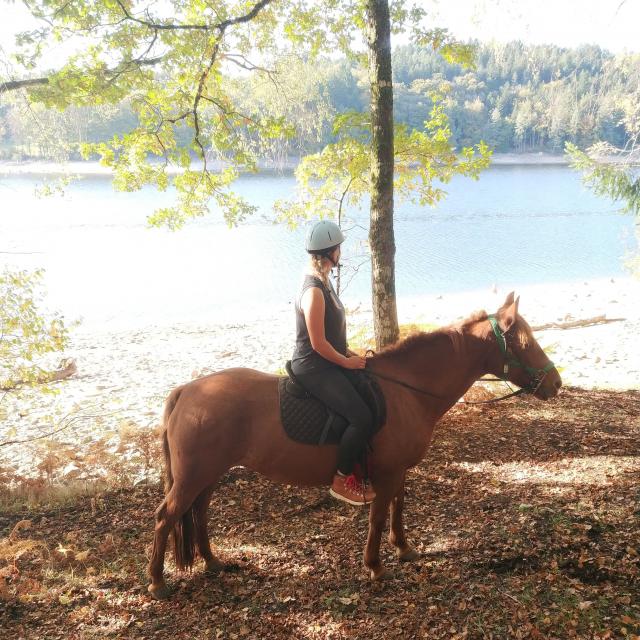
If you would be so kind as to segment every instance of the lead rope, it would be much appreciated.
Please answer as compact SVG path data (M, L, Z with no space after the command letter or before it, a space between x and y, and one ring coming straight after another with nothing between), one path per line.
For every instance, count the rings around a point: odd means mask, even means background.
M394 383L419 393L438 399L443 399L442 397L391 377L369 370L368 374ZM489 400L483 401L457 401L456 404L485 404L492 403L520 395L529 391L527 388L524 387L507 395ZM488 378L486 379L482 378L480 380L505 382L506 381L500 378ZM366 357L370 357L369 354L375 355L374 351L370 349L366 351Z

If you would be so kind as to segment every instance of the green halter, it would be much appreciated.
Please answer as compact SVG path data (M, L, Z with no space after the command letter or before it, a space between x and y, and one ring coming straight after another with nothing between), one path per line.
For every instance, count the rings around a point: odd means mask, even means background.
M523 369L532 376L532 380L525 389L530 391L537 388L546 374L556 366L551 360L544 368L534 368L521 362L508 351L504 335L499 326L498 321L495 315L489 315L488 319L493 329L500 350L505 359L502 378L505 381L509 372L509 366L519 367Z

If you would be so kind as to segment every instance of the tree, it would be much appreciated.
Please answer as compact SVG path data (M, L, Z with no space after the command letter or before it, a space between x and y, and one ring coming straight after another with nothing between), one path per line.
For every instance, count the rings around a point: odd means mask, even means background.
M336 117L333 132L337 139L320 152L304 157L296 169L298 188L297 198L276 203L276 209L281 220L289 222L314 217L331 217L341 224L347 221L347 207L358 206L371 189L370 159L372 146L369 113L349 112ZM441 95L433 94L431 98L432 108L421 130L413 129L401 123L394 123L394 194L398 201L408 200L423 205L434 206L447 195L438 183L446 184L457 174L477 179L481 170L488 166L491 153L487 145L482 143L457 150L451 143L452 134Z
M150 222L178 229L189 217L205 215L212 199L232 226L254 211L252 207L229 189L239 171L255 169L262 141L294 136L294 131L284 115L263 113L234 99L228 73L230 67L275 78L274 70L268 66L276 38L282 35L312 59L323 51L341 51L355 61L364 57L351 40L364 38L369 56L371 107L371 238L375 327L379 346L396 339L393 222L393 105L390 32L410 29L415 43L439 51L450 60L471 61L473 47L455 42L444 29L422 29L425 10L402 1L394 3L391 12L387 0L320 0L316 2L259 0L250 6L243 0L231 3L218 0L176 0L160 5L124 0L70 3L65 0L31 0L28 7L48 26L19 38L24 48L16 58L28 69L40 58L45 40L80 34L91 37L86 50L73 56L63 68L45 77L4 82L0 92L28 86L32 100L63 109L70 105L115 104L126 98L138 119L137 128L108 142L82 144L83 154L99 153L102 163L114 169L114 185L130 191L151 183L164 191L171 181L166 170L170 162L184 169L172 180L178 195L178 204L157 210ZM180 144L180 133L186 125L193 133L189 149ZM210 170L210 154L226 164L219 174ZM202 165L194 170L190 151L196 153ZM149 163L150 156L161 157L162 164Z
M397 341L399 337L395 282L395 246L393 222L394 149L393 90L391 56L391 29L388 0L366 0L366 32L368 49L371 102L370 107L370 129L371 143L370 166L370 216L369 245L371 250L372 296L374 331L378 348Z
M580 150L575 144L567 143L566 150L570 156L573 167L584 172L584 180L597 194L607 196L616 201L622 202L626 211L640 216L640 87L635 94L630 94L622 104L623 114L621 121L629 135L625 145L621 148L604 141L599 142L591 146L585 151Z
M395 287L395 247L393 223L394 179L395 164L391 41L392 23L395 30L410 28L415 42L441 52L449 60L471 63L473 48L455 41L445 29L422 30L419 25L425 16L425 9L415 6L408 9L403 2L395 3L393 21L387 0L348 1L327 3L333 7L342 5L342 21L335 22L335 16L328 12L323 15L325 31L337 35L337 43L346 55L364 62L351 43L355 38L365 36L370 93L370 108L364 118L354 113L338 119L334 132L339 135L348 129L355 130L355 135L346 134L336 145L330 145L314 160L310 160L299 170L308 191L310 175L325 182L311 197L320 206L306 209L306 216L311 211L341 218L343 204L347 195L357 200L363 186L370 195L369 247L371 252L372 300L376 346L380 348L397 340L399 336ZM303 210L299 206L280 205L290 219ZM408 162L424 165L419 156L408 154ZM403 151L418 151L414 138ZM488 157L488 149L484 146L482 151ZM430 161L437 162L437 158L431 157Z
M289 157L314 152L321 148L329 133L335 112L328 95L328 87L332 66L328 60L316 61L289 53L281 56L272 63L273 71L269 76L253 74L235 79L229 93L241 111L248 112L251 108L271 118L282 118L292 130L291 136L264 139L257 135L253 140L258 156L277 167L284 167Z
M30 272L6 269L0 273L0 419L2 415L2 401L9 391L23 385L41 384L41 390L51 391L50 387L43 383L51 377L52 370L41 360L48 354L61 351L68 345L68 329L62 316L58 314L48 314L43 311L40 284L42 275L41 271Z
M618 104L622 111L622 115L619 121L629 135L623 146L619 147L605 141L598 142L583 150L573 143L567 143L565 147L574 168L582 171L584 181L596 194L606 196L622 204L625 212L640 216L640 76L636 69L635 84L628 87L628 93ZM636 257L635 261L630 265L640 275L640 258ZM638 55L631 58L638 60Z
M515 121L529 100L533 108L526 146L535 141L537 148L555 152L562 151L567 140L584 149L600 140L622 149L628 140L621 106L637 86L640 72L637 56L614 55L591 48L570 49L514 43L504 45L476 43L475 64L473 70L447 61L437 49L412 43L393 48L394 120L420 129L431 105L425 94L444 91L443 85L449 85L444 105L451 125L453 145L462 146L484 140L497 151L513 151L524 142L515 136ZM331 52L342 53L335 40L319 49L322 58L307 56L310 43L303 38L294 51L270 54L269 60L261 59L261 71L249 71L235 65L223 65L224 83L236 110L277 116L279 109L294 135L267 139L255 133L247 137L254 152L278 163L284 154L311 154L332 141L331 120L335 113L366 109L370 95L367 68L355 53L365 48L363 33L354 28L351 40L360 40L358 47L350 46L350 56L336 59ZM77 158L81 141L110 143L115 136L134 129L140 124L127 99L115 104L70 107L63 112L28 103L22 91L10 100L5 90L0 107L0 143L4 157ZM189 149L194 131L184 123L176 129L176 146ZM208 156L215 156L215 152L207 142ZM231 76L227 71L235 69L243 74Z
M267 74L271 71L251 61L250 54L263 55L274 40L273 30L280 22L275 0L258 0L254 3L189 0L175 0L160 7L129 0L106 0L71 3L64 0L32 0L28 5L33 15L46 26L20 35L16 61L29 70L40 60L49 41L81 36L87 41L86 49L72 56L63 67L42 77L3 82L1 92L28 87L30 100L63 110L71 106L117 104L126 98L137 119L137 126L124 135L116 135L108 142L86 143L80 147L85 157L98 153L103 164L114 169L114 185L123 190L136 190L149 183L164 191L171 182L166 169L172 163L184 170L172 180L177 192L177 204L157 210L151 222L178 228L190 217L207 214L210 199L221 209L230 225L236 223L254 210L228 188L240 171L256 169L255 135L265 139L290 135L281 118L268 118L255 111L241 112L232 101L225 78L229 67ZM210 170L213 155L227 164L219 174ZM185 126L192 132L187 144L182 144L181 135ZM192 153L200 160L200 166L192 167ZM150 163L151 157L160 158L162 163Z

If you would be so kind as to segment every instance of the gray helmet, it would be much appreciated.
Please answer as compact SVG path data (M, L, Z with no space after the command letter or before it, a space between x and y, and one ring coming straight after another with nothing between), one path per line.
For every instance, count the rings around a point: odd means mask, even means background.
M331 220L319 220L310 230L307 236L306 243L306 249L308 253L313 253L324 254L327 250L332 249L344 242L345 238L339 226Z

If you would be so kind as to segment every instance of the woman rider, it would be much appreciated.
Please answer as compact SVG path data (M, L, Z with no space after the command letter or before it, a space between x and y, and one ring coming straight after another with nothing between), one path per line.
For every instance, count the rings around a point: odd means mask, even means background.
M335 292L328 276L331 269L339 264L340 246L345 239L338 225L328 220L321 220L314 225L307 236L306 249L311 256L310 267L304 279L300 294L296 301L296 344L291 363L293 373L305 388L348 422L338 447L337 471L334 476L330 492L332 496L355 505L361 505L372 501L375 495L368 483L357 481L353 473L354 465L362 459L372 427L372 415L368 407L344 373L342 369L364 369L366 359L347 349L345 312L344 307Z

